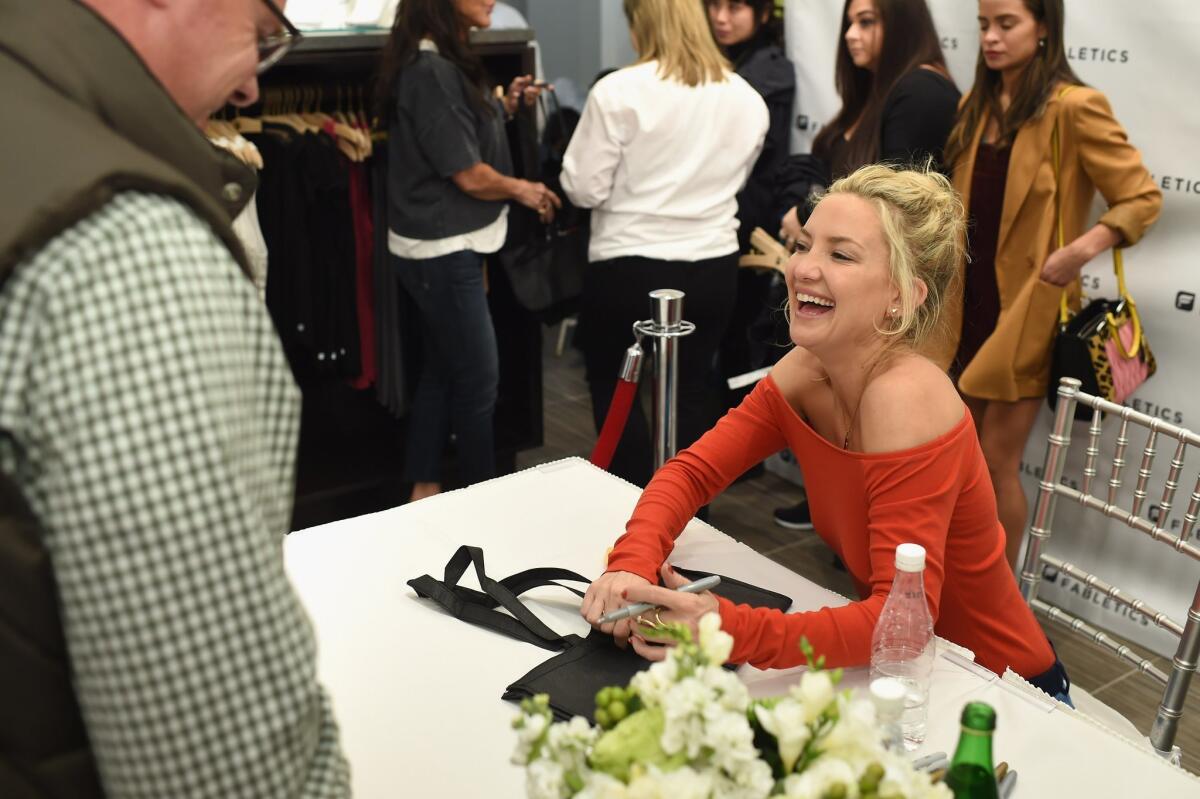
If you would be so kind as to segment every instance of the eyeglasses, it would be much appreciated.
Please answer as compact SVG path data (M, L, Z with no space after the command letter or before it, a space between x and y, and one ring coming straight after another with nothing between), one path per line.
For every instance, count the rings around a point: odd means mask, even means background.
M262 0L267 7L283 26L283 30L262 38L258 41L259 58L256 72L259 76L285 56L302 37L302 33L286 17L282 11L273 0Z

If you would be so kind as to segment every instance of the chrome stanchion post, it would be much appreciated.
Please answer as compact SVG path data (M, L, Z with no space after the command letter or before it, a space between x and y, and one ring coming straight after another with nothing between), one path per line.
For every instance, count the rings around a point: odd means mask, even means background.
M677 442L678 337L663 336L655 338L654 445L654 466L656 471L675 454ZM661 333L679 331L682 320L684 292L673 289L661 289L650 292L652 322Z
M644 335L653 338L655 382L654 395L654 469L658 469L675 454L677 441L678 339L694 331L695 325L682 319L684 292L673 289L660 289L650 292L651 319L633 324L635 335Z

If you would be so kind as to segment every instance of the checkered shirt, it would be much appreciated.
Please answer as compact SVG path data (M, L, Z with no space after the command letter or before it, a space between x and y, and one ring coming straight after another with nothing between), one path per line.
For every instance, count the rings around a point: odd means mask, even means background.
M60 235L18 266L0 293L0 467L15 478L44 525L54 567L78 697L106 793L112 799L123 797L348 797L349 778L328 696L317 683L314 632L284 570L282 547L292 505L299 397L268 314L252 285L211 230L182 204L160 196L127 191Z

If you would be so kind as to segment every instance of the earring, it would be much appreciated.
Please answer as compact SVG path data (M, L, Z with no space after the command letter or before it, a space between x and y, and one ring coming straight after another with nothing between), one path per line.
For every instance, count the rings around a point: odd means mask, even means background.
M893 318L897 315L898 311L898 309L894 307L889 310L889 316Z
M1046 38L1040 38L1038 43L1040 48L1045 48L1047 42Z

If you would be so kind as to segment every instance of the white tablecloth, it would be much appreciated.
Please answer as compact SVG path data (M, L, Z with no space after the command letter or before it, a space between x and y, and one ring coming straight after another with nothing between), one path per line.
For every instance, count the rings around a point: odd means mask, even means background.
M287 567L318 634L320 677L331 693L357 797L522 797L523 771L508 762L514 739L510 726L516 707L498 698L506 686L554 653L455 620L430 601L418 599L405 582L426 572L440 579L446 562L461 543L483 547L489 576L499 578L534 566L557 566L595 577L601 572L607 547L620 534L638 495L635 488L579 459L568 459L387 511L292 533L285 544ZM1038 693L1021 690L972 663L953 647L944 647L936 662L926 751L953 751L958 735L958 716L965 701L979 698L997 708L996 759L1008 761L1020 773L1016 797L1126 796L1200 797L1200 780ZM795 611L845 604L845 598L819 587L695 519L680 538L671 561L681 566L715 571L791 595ZM525 595L541 618L560 632L587 633L574 597L561 590L545 589ZM745 666L739 672L757 697L782 693L799 670L764 673ZM864 670L847 670L847 685L864 685ZM462 583L477 588L471 569Z

